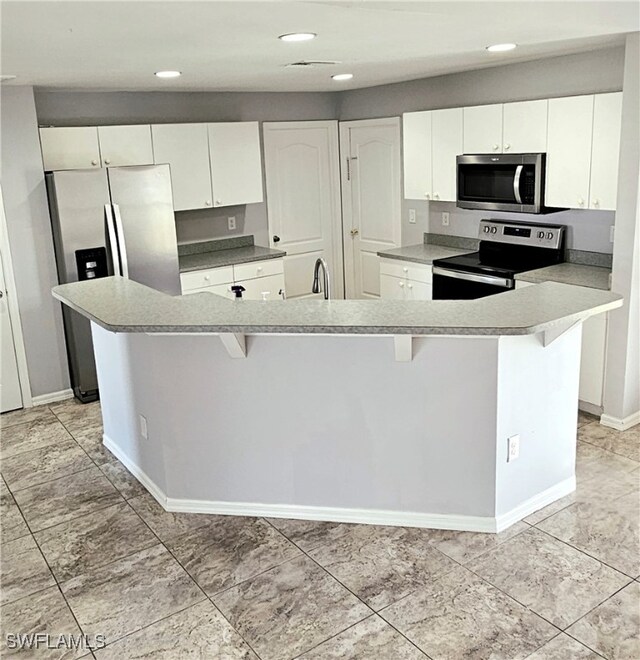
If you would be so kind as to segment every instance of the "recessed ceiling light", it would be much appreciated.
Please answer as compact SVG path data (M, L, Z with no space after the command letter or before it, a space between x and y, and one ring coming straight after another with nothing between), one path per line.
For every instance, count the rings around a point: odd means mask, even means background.
M278 38L283 41L288 42L295 42L308 41L314 39L317 35L316 33L304 32L298 33L291 33L280 35Z
M340 74L335 74L331 76L333 80L338 81L344 81L349 80L353 78L353 74L349 73L344 73Z
M513 43L505 43L499 44L491 45L485 48L490 52L504 52L509 51L514 49L518 46Z
M155 75L160 78L175 78L180 76L183 74L179 71L171 70L163 70L165 71L161 71L155 72Z

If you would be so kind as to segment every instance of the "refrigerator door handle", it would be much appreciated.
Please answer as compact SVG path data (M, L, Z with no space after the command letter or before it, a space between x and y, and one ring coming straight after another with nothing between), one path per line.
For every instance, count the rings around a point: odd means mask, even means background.
M114 220L113 211L111 204L105 204L105 212L108 236L113 265L114 275L118 276L122 275L122 270L120 262L120 255L118 247L118 243L115 224Z
M126 247L124 237L123 225L119 207L119 204L112 204L115 222L118 250L120 258L121 273L124 278L129 278L128 263L127 258Z

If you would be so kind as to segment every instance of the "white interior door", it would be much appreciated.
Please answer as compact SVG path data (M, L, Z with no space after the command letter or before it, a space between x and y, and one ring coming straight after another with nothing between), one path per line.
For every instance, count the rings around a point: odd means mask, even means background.
M313 270L316 259L324 256L329 266L333 298L342 298L344 294L343 279L337 121L310 121L267 123L263 124L268 217L271 246L286 251L287 255L284 259L285 287L287 298L312 297Z
M400 118L394 118L347 122L340 123L340 144L344 167L342 171L343 199L343 233L345 264L346 298L371 298L380 296L379 260L377 251L400 246L401 242L401 181L400 158Z
M0 253L0 413L21 408L23 405L14 338L7 298L7 293L3 268L2 256Z

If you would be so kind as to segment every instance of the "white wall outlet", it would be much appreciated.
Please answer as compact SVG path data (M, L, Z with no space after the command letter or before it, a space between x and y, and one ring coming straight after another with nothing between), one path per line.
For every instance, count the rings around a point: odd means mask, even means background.
M614 241L614 237L615 227L616 226L612 225L610 227L610 242L613 243Z
M443 212L442 215L442 225L445 226L449 226L449 212Z
M508 449L507 462L511 462L519 458L520 446L520 438L519 434L517 434L508 438Z
M228 217L228 229L231 231L236 229L236 217L234 216L230 216L232 217Z
M140 414L139 417L139 423L140 433L143 439L148 439L148 438L147 418Z
M416 224L416 210L414 209L409 209L409 223L412 224Z

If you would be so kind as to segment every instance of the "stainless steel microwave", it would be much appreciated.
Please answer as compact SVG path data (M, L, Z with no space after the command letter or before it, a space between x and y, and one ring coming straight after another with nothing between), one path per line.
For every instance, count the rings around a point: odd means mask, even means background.
M546 153L534 154L493 154L463 155L457 156L457 206L461 208L529 213L534 214L548 213L558 210L544 207L545 164Z

